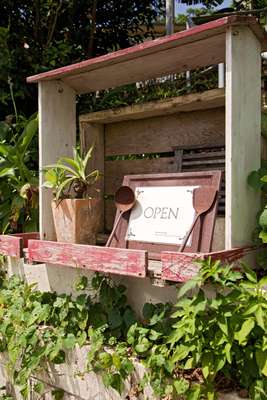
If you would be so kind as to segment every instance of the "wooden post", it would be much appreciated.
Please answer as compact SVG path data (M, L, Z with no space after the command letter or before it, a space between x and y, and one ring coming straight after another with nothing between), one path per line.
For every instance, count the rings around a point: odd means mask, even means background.
M47 165L56 162L60 156L72 156L72 149L76 141L76 116L75 93L70 87L59 81L42 81L38 83L39 95L39 154L40 176L40 239L55 240L55 234L51 208L51 204L52 195L51 190L42 187L43 183L43 168Z
M260 146L261 133L260 129L261 111L261 47L258 40L249 27L234 27L229 28L226 34L226 149L226 224L225 231L226 235L225 246L228 249L251 242L252 233L256 223L256 215L260 206L260 195L247 186L247 177L250 171L260 167Z

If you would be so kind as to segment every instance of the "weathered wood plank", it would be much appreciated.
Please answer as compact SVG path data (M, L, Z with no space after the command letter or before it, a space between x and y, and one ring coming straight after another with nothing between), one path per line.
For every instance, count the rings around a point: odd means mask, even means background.
M119 122L106 125L105 132L105 155L109 156L131 154L156 153L173 151L173 147L185 147L197 145L200 146L217 146L224 145L224 137L225 117L224 108L218 108L216 109L208 110L157 117L140 120Z
M32 239L40 240L40 233L38 232L29 232L27 233L19 233L9 235L11 236L15 236L21 238L22 238L23 242L23 249L27 248L28 246L28 241Z
M260 207L260 194L252 190L247 184L247 177L250 172L259 168L261 160L261 128L260 124L261 112L261 44L248 27L240 27L227 30L226 41L226 158L226 239L225 248L230 249L237 246L241 246L251 243L252 235L255 225L256 215Z
M39 159L40 181L39 201L40 209L40 235L42 239L46 238L51 240L55 239L55 233L51 205L52 195L52 191L43 187L44 177L44 167L50 164L57 162L58 158L63 156L72 157L76 139L76 112L75 93L71 88L59 81L39 82Z
M28 253L29 262L40 262L68 266L106 273L112 273L122 275L126 275L145 278L146 274L148 260L147 259L147 251L121 249L109 248L94 246L47 241L29 240Z
M8 235L0 235L0 254L2 255L20 258L23 257L23 239L20 237Z
M102 213L101 216L100 231L103 231L104 227L104 184L105 174L104 153L105 149L104 142L104 125L100 124L92 123L84 123L80 122L80 133L81 149L85 154L93 144L94 148L91 159L89 160L87 168L87 174L98 169L101 174L101 178L95 183L92 193L89 194L94 197L99 195L101 199L101 209ZM96 192L99 191L99 193Z
M168 252L162 252L161 255L162 268L161 273L161 279L171 281L184 282L196 276L199 270L199 265L197 265L196 261L201 259L201 254L188 253Z
M245 254L255 250L255 247L249 246L241 248L234 248L236 249L218 251L207 253L192 253L170 252L162 252L161 255L162 268L161 273L161 278L164 280L175 281L180 282L184 282L196 276L199 270L200 266L197 261L205 260L209 258L213 260L220 260L224 262L232 263L242 258Z
M174 114L180 112L186 112L207 109L212 109L220 107L224 107L225 95L224 89L214 89L199 93L195 93L183 95L177 97L161 100L150 101L143 104L134 104L130 106L84 114L79 117L80 123L99 123L104 124L117 122L155 117L156 116Z
M105 231L111 232L110 231L112 230L114 222L116 211L114 200L110 199L106 199L104 202L105 210L104 215L105 213Z
M177 172L177 165L176 161L174 157L160 157L162 158L145 159L127 160L123 160L105 161L105 195L113 195L118 188L122 185L123 179L125 175L138 174L150 173L173 172Z
M262 42L264 38L263 30L261 30L255 19L251 17L244 17L232 16L219 19L166 37L151 41L148 41L134 47L121 50L106 55L40 74L28 78L28 82L36 82L40 80L59 79L66 83L78 92L82 93L92 91L104 89L142 80L150 79L159 76L175 72L179 72L197 68L203 66L216 64L225 60L225 32L228 26L235 25L246 25L256 33Z

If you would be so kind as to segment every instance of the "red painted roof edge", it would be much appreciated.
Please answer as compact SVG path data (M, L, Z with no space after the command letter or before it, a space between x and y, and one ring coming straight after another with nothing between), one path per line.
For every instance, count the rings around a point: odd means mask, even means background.
M41 80L58 79L71 74L79 73L88 67L94 67L91 69L95 69L110 61L119 62L120 57L127 56L134 56L138 57L139 52L146 49L156 50L159 46L166 44L171 44L182 39L192 37L192 41L196 35L223 27L234 25L249 25L256 28L254 31L261 40L263 40L264 36L263 32L256 21L255 17L233 16L228 16L198 26L160 38L142 43L125 49L120 50L73 64L28 77L26 82L31 83L41 81Z

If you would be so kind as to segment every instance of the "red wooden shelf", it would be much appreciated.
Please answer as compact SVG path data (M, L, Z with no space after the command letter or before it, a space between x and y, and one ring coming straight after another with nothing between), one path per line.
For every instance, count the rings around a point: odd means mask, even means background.
M146 277L148 261L148 255L147 251L141 250L133 250L86 245L65 243L39 240L29 240L28 245L28 259L30 263L35 262L48 263L69 266L107 273L112 273L122 275L141 277Z
M199 267L196 261L208 259L209 257L213 260L220 260L223 262L231 263L240 259L247 253L257 250L255 246L249 246L245 247L206 253L195 253L168 251L161 252L161 260L155 270L149 270L148 252L144 250L136 250L128 249L65 243L50 241L39 240L39 233L24 233L13 235L0 235L0 254L18 258L25 256L29 263L48 263L63 266L67 266L101 272L143 278L147 276L155 276L165 281L184 282L192 278L198 273Z
M161 278L162 280L184 282L190 279L195 276L198 272L199 266L195 261L204 260L210 258L214 261L216 260L220 260L227 263L232 263L242 258L245 254L256 250L256 248L251 246L247 246L247 247L231 249L232 250L223 250L215 252L203 253L162 252L161 255L162 269Z
M24 257L23 256L23 249L28 247L28 240L33 239L38 239L39 237L39 233L17 233L19 234L9 235L0 235L0 254L2 255L20 258Z

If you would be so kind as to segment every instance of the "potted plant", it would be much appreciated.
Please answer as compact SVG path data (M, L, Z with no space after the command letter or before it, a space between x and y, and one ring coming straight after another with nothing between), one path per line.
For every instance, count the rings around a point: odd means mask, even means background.
M96 240L96 235L98 231L101 219L101 201L99 196L92 196L92 190L97 193L93 186L101 174L97 169L89 173L86 172L88 162L92 155L93 145L83 158L78 149L73 148L73 158L61 157L56 164L50 165L45 168L45 187L52 188L54 196L54 200L52 200L52 210L57 240L63 242L87 244L95 244Z

